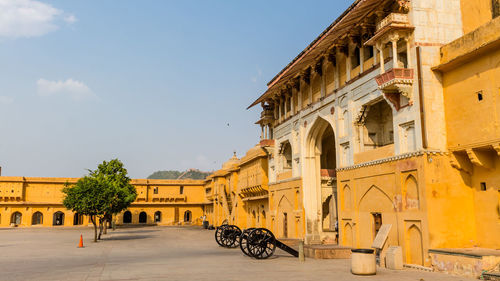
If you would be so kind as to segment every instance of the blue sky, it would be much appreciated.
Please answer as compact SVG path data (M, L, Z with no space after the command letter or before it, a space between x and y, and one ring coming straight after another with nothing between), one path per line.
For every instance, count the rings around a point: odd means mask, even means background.
M259 108L245 110L266 88L266 83L300 52L350 5L351 1L189 1L66 1L0 0L0 164L3 176L79 177L102 161L117 158L123 161L133 178L143 178L158 170L196 168L204 170L215 170L236 151L239 157L259 141L260 129L254 123L259 117Z

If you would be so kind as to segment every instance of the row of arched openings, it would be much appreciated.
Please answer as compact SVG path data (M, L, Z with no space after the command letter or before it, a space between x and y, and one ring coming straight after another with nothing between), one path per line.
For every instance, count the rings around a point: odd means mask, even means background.
M53 214L52 223L55 226L64 225L65 214L63 212L59 211ZM39 225L43 224L44 218L44 214L38 211L34 213L33 214L31 220L31 225ZM22 221L22 213L18 212L14 212L11 216L11 221L10 219L11 224L20 225L21 225ZM83 224L83 216L79 214L75 214L74 216L74 220L73 224L75 225L79 225Z
M123 223L132 223L132 214L130 211L126 211L123 215ZM143 211L139 213L139 223L147 223L147 213ZM158 223L162 221L162 214L159 210L154 213L154 223ZM191 222L192 218L192 214L191 211L187 210L184 214L184 222Z

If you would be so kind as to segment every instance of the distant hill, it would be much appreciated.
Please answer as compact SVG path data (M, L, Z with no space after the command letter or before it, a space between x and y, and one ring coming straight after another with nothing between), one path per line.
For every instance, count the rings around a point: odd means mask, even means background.
M146 178L148 179L204 179L212 173L208 172L203 172L199 170L195 169L189 169L189 170L181 172L181 171L172 170L166 171L157 171Z

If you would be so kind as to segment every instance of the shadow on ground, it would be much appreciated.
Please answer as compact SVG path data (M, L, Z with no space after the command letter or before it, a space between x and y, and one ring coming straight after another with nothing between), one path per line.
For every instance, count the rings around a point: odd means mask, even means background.
M155 236L149 235L138 235L128 236L130 235L125 236L125 235L123 236L119 235L121 236L107 237L101 238L101 240L131 240L146 239L154 237Z

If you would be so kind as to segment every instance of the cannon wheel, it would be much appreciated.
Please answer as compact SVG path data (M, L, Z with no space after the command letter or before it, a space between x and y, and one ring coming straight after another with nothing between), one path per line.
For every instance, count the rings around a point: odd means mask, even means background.
M223 230L222 235L222 239L221 241L224 246L224 247L231 248L235 248L239 246L239 237L241 236L242 232L240 228L238 226L234 225L227 225Z
M223 241L223 236L222 236L224 229L228 226L227 224L223 224L223 225L217 227L215 233L215 239L218 244L222 247L226 247L225 246L222 241Z
M248 245L247 248L250 255L257 259L266 259L273 255L275 251L276 247L276 240L273 234L270 230L263 228L258 228L253 230L248 234L247 241Z
M245 255L252 257L249 252L248 249L248 236L251 231L255 229L256 228L247 228L249 229L245 229L240 236L239 244L240 248Z

